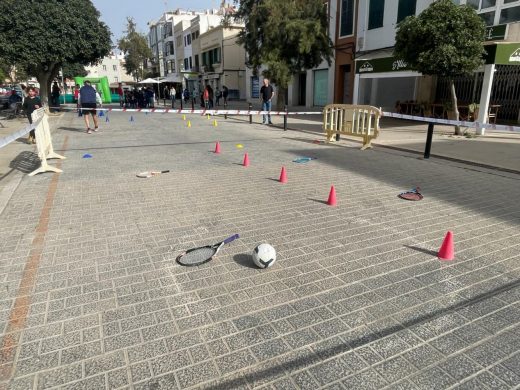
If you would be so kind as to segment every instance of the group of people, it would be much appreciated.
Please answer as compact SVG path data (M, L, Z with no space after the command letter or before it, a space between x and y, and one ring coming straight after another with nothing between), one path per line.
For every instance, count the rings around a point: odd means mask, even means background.
M216 97L216 106L220 106L220 99L224 99L224 105L227 105L229 92L228 88L225 86L222 87L222 91L217 88L216 95L214 92L212 87L208 84L205 88L201 96L201 105L207 109L212 109L214 106L214 100Z
M155 108L155 94L154 90L150 87L142 88L139 89L135 88L132 90L123 90L121 82L118 87L117 92L119 96L120 106L126 108Z

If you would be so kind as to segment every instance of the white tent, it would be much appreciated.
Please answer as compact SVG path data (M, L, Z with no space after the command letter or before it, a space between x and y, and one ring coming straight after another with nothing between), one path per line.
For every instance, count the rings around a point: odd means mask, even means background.
M149 78L146 79L141 81L140 80L139 84L158 84L162 82L160 81L155 79Z

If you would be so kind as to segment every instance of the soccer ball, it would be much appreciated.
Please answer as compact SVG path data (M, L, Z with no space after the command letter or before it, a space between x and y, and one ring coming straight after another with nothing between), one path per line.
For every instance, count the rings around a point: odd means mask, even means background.
M266 243L263 243L254 248L252 255L254 263L260 268L264 269L269 267L273 265L276 260L276 253L275 249L271 245Z

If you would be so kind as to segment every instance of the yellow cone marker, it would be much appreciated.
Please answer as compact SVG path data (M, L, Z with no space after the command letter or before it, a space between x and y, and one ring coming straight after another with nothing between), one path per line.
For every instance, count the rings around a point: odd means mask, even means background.
M210 116L211 115L207 114L207 119L210 120Z
M236 144L236 148L240 149L244 147L243 146L242 144Z
M218 125L216 118L213 122L213 126L215 127L219 126Z
M182 117L185 122L186 118L185 114L184 113L183 116L184 117Z
M187 125L188 128L191 128L191 121L188 120Z

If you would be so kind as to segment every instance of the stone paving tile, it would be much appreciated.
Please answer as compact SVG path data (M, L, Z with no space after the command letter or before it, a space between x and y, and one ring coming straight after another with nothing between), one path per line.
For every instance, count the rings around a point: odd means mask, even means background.
M346 140L340 146L312 145L313 135L245 124L228 119L215 129L203 118L194 118L190 133L178 116L138 115L131 124L124 115L114 113L95 138L57 128L54 139L56 148L68 134L69 144L51 211L41 257L10 388L43 388L55 385L64 388L202 389L259 388L265 389L304 388L319 389L512 388L520 382L518 375L520 301L519 266L520 214L516 200L520 197L517 177L446 162L413 160L401 152L376 150L361 152ZM0 338L4 334L45 199L34 199L33 193L47 194L50 174L23 178L0 218L0 290ZM210 264L186 269L175 265L175 254L187 248L221 240L229 232L240 232L241 239L226 246ZM251 268L250 250L260 242L269 242L278 249L278 262L269 271ZM457 253L454 262L440 263L434 255L448 229L455 232ZM394 195L419 182L426 196L422 202L402 202ZM147 180L134 178L143 167L172 168L172 173ZM322 204L334 183L340 204L333 209ZM289 165L294 156L310 154L319 158L308 165ZM238 166L244 154L234 144L244 143L253 164L247 168ZM275 183L281 165L288 167L290 182L282 186ZM81 127L81 118L65 115L61 127ZM218 139L224 151L218 156L210 152ZM88 160L80 158L86 151L95 156Z

